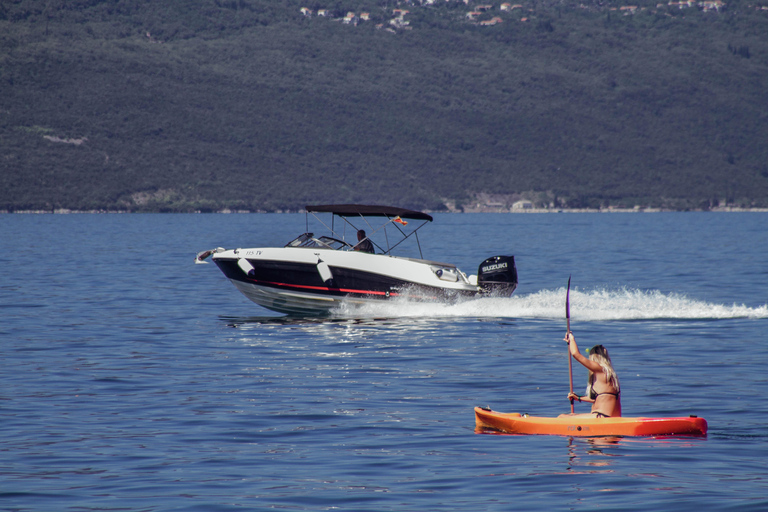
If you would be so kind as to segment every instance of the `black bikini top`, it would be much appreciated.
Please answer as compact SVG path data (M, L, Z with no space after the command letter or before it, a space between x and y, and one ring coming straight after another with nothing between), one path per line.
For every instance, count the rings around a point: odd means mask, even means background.
M590 399L596 399L598 396L603 395L612 395L618 398L620 395L620 389L619 392L612 393L614 392L608 392L596 393L594 389L590 387Z

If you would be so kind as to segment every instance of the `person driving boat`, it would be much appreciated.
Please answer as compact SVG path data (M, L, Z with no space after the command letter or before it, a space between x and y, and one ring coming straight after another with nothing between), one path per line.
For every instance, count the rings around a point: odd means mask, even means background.
M374 253L374 248L372 243L366 236L366 232L360 228L357 233L358 243L354 246L354 250L369 253Z

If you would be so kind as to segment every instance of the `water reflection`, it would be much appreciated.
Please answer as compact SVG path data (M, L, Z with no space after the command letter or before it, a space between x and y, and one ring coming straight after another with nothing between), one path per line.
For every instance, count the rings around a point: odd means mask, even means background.
M617 471L617 465L620 459L631 456L631 452L638 444L645 448L688 448L700 446L701 439L684 436L638 437L607 436L605 437L564 437L564 453L567 457L566 474L590 474L613 473ZM488 435L518 437L541 437L524 434L512 434L477 427L475 433Z
M584 438L577 439L570 436L567 443L569 457L568 472L577 474L590 473L614 472L612 469L594 469L592 468L608 467L612 465L611 457L621 457L622 455L614 453L609 453L603 450L616 447L620 444L621 437L606 437ZM583 470L585 466L592 469Z
M392 334L411 342L434 337L435 330L439 330L441 338L460 335L466 331L467 324L475 324L478 319L434 318L408 317L403 318L391 317L369 318L300 317L249 316L245 317L220 316L219 319L227 326L256 336L268 333L275 329L284 334L293 329L298 330L305 334L319 336L333 342L343 342L343 336L358 337L365 334L382 336ZM489 324L502 326L506 329L515 326L514 322L499 320ZM483 319L485 323L490 319Z
M267 325L292 325L315 324L341 322L347 321L343 319L336 319L324 317L306 317L284 316L258 316L238 317L220 315L219 319L224 322L230 327L237 328L250 324Z

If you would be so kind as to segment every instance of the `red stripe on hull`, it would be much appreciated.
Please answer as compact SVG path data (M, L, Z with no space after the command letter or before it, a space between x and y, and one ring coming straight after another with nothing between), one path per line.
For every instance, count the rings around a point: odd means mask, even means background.
M363 295L377 295L389 297L399 296L399 294L395 292L388 292L368 290L361 290L342 288L334 288L318 286L302 285L265 281L249 278L246 280L260 285L302 290L308 290L343 293L351 293Z

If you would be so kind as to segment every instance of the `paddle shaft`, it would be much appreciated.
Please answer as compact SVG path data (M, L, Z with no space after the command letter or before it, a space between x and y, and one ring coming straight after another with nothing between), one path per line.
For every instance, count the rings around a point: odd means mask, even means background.
M571 279L569 275L566 299L566 312L567 328L566 339L571 332L570 327L570 320L569 299L570 283ZM572 363L572 359L570 349L570 342L567 343L568 355L569 376L570 386L570 393L573 394L573 386ZM574 402L573 398L570 399L571 413L574 413Z

